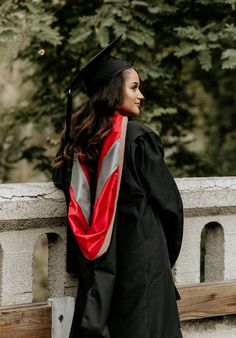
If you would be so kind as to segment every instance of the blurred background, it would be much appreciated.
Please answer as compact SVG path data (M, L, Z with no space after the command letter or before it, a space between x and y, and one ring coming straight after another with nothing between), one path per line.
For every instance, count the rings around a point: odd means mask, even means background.
M0 182L26 182L51 180L51 166L65 122L65 109L66 99L64 91L73 74L114 38L122 34L122 40L113 54L128 60L140 73L145 97L142 119L160 134L165 146L166 160L174 176L217 176L236 175L236 132L235 128L236 114L236 0L198 0L194 1L174 0L165 1L159 0L136 1L128 0L96 0L92 1L82 0L38 0L26 1L9 0L0 2L0 174ZM82 85L74 96L75 111L86 98Z

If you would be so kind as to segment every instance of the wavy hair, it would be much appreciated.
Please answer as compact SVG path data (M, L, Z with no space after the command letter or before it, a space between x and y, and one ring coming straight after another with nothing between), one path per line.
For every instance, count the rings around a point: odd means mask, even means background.
M112 119L115 112L123 102L124 98L124 80L126 69L116 75L112 78L104 83L79 111L72 114L70 136L71 134L71 142L66 145L65 135L65 131L62 135L59 151L54 163L54 168L59 168L66 162L71 162L76 154L89 171L93 171L94 165L98 158L104 138L108 135L112 128Z

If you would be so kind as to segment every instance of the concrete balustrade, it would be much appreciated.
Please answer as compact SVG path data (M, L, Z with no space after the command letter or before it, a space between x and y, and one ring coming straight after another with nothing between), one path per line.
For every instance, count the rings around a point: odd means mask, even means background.
M33 281L32 264L35 246L40 236L46 234L48 239L48 297L62 297L68 295L75 295L77 282L75 277L65 273L65 255L66 229L65 225L66 209L63 193L54 187L53 183L34 183L30 184L0 184L0 306L32 302L33 297L32 286ZM205 266L203 275L204 281L236 279L236 192L236 177L224 177L220 178L193 178L175 179L181 192L185 210L185 222L183 242L181 253L174 269L174 275L177 286L200 282L201 237L202 239L202 251L205 250ZM214 320L207 320L196 322L183 322L183 333L185 338L217 337L236 338L235 316L231 316L224 319Z
M207 252L205 266L206 272L206 276L205 280L213 280L213 275L217 281L221 278L216 274L212 273L212 268L215 272L215 266L223 266L224 271L219 271L218 274L223 275L223 280L236 279L236 263L235 265L236 249L235 243L236 237L236 178L230 177L224 178L188 178L176 180L182 195L185 209L185 223L183 243L181 253L175 268L176 284L183 284L196 283L200 282L200 263L201 233L206 225L213 222L218 224L222 227L223 235L219 236L219 230L213 229L208 229L208 232L212 231L212 234L207 236L206 248ZM220 243L220 237L221 237L224 243ZM223 253L223 257L219 254ZM212 264L209 264L214 262L214 267Z
M31 303L33 298L32 289L33 278L32 269L33 256L37 240L43 235L47 234L49 244L48 275L48 293L49 297L56 297L75 294L76 282L70 275L65 272L65 253L66 231L65 223L66 211L66 207L63 193L55 188L52 183L36 183L32 184L10 184L0 185L0 265L1 269L0 274L0 305L8 305L26 303Z

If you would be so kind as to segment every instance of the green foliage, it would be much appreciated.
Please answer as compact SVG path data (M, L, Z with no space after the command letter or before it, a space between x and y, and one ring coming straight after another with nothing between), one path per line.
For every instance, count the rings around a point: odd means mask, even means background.
M9 111L7 115L1 114L0 117L0 183L7 181L9 178L10 171L13 169L16 162L22 159L22 150L26 145L26 138L20 138L18 129L18 133L15 127L14 116L14 112Z
M165 144L168 163L176 175L209 175L235 173L235 160L220 170L216 169L216 150L222 153L221 161L229 163L236 147L229 143L235 138L230 129L222 128L220 133L216 125L217 113L225 104L224 123L232 121L234 113L228 102L234 102L235 93L230 88L227 104L223 93L226 84L232 81L236 66L236 52L235 43L236 37L235 8L236 0L205 0L189 1L185 0L161 1L152 0L142 1L129 0L65 1L28 1L7 0L0 7L0 42L1 58L10 63L17 58L27 60L30 67L22 73L22 81L30 81L31 87L27 105L23 107L20 101L13 111L19 125L30 123L40 132L47 126L51 126L52 134L49 144L53 143L54 136L58 138L64 124L65 111L64 107L65 99L63 92L76 70L84 65L103 47L116 36L123 35L122 42L113 53L128 60L134 65L141 75L145 97L143 119L160 133ZM50 162L47 152L47 142L38 147L25 138L18 143L15 138L11 138L7 149L20 154L20 158L25 158L44 170L49 170ZM203 135L209 140L207 144L211 150L205 148L201 153L189 149L194 139L194 129L199 116L207 121L211 118L211 123L206 130L202 130ZM208 109L199 110L198 105L201 99L194 90L193 83L198 83L208 100L215 100L217 109L214 113ZM85 97L82 87L78 87L74 109ZM3 147L8 135L7 130L2 139ZM7 165L7 155L0 148L0 157L5 156ZM14 124L9 130L17 130ZM193 112L198 111L198 117Z
M236 68L236 49L226 49L222 54L221 58L224 60L222 68L225 69L232 69Z
M0 46L1 44L0 53L0 57L3 62L9 62L19 55L20 50L29 46L31 40L36 40L39 45L42 43L49 43L55 46L61 43L62 38L59 34L56 28L52 26L55 21L53 14L46 11L46 6L44 8L35 1L34 2L11 0L6 0L0 7Z

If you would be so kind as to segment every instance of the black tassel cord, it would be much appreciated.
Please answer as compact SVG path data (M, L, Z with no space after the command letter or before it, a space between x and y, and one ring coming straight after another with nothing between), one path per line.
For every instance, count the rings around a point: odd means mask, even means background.
M67 101L66 118L66 125L65 138L66 144L69 144L71 139L70 131L71 127L71 123L72 107L72 93L71 89L68 89L67 94Z

